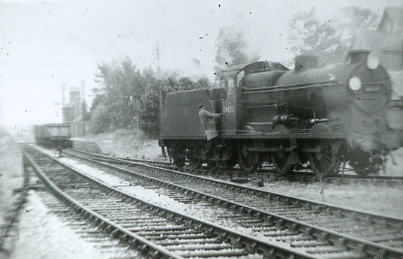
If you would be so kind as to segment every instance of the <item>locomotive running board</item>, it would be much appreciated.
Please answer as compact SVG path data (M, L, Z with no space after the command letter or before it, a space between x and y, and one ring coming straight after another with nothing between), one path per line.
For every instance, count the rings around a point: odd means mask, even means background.
M297 148L291 148L273 147L246 147L247 151L254 152L291 152L295 150ZM318 153L321 151L319 146L316 148L302 148L299 150L303 152L314 153Z

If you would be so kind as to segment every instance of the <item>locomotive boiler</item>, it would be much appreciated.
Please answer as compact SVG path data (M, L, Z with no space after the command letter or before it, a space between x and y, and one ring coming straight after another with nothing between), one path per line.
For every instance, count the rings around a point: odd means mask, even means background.
M332 67L319 67L317 57L309 55L296 56L294 69L290 70L276 62L255 62L250 64L231 67L220 74L220 87L212 90L202 89L168 94L161 107L160 128L160 144L168 149L170 155L177 166L182 166L187 159L193 168L199 168L203 162L228 168L238 163L244 171L251 172L259 168L263 161L272 163L279 174L287 174L297 167L307 166L320 175L330 175L338 173L341 163L349 163L358 174L364 175L378 170L383 166L385 154L400 146L398 131L392 128L387 115L391 92L391 82L383 66L372 67L367 65L369 51L350 51L348 63ZM219 142L211 143L205 140L203 127L197 115L197 107L201 102L213 112L224 114L217 124L219 135Z

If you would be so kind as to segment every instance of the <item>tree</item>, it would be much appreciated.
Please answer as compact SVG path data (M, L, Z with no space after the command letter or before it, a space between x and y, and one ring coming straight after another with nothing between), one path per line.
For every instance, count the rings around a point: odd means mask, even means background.
M140 129L149 137L157 137L159 132L159 118L160 98L164 93L181 90L189 90L197 88L209 88L211 85L207 78L202 78L195 82L187 77L183 77L177 78L177 74L173 73L166 73L162 76L157 76L151 68L139 71L130 59L126 59L120 63L106 64L102 64L98 66L99 72L96 76L96 82L100 84L103 88L94 90L95 97L90 110L91 114L91 119L90 123L92 132L97 133L120 128L132 127L136 127Z
M230 65L241 64L256 61L259 57L252 57L247 54L247 45L246 41L241 32L234 29L228 28L221 28L218 33L217 39L215 60L216 64L215 70L218 72Z
M107 106L103 103L99 103L98 105L93 108L91 112L90 127L90 132L95 133L99 133L106 132L110 130L111 122L111 117Z
M202 77L197 80L195 84L195 88L212 88L212 85L210 81L207 77Z
M364 28L369 30L373 30L376 29L380 16L376 13L369 9L360 8L356 7L346 7L341 9L342 16L346 18L341 21L341 26L346 28L348 30L354 30L354 28Z
M376 13L370 10L356 7L347 7L341 9L342 16L346 19L342 19L337 27L337 29L341 31L342 35L342 40L347 42L352 43L354 39L354 35L357 30L363 30L361 29L370 30L375 30L377 26L380 19L380 16Z
M290 26L290 35L289 39L291 44L290 50L296 55L304 53L305 54L311 54L316 55L320 58L321 65L325 65L333 63L340 63L343 59L344 53L346 53L348 46L345 42L341 41L341 35L332 25L330 21L319 22L315 15L315 9L313 9L307 13L301 12L297 14L291 19Z
M360 28L370 28L374 26L378 16L370 10L353 7L341 9L343 20L339 21L331 21L333 20L320 21L316 16L314 8L307 12L301 12L296 14L291 20L289 24L290 30L290 34L289 38L291 51L296 55L303 53L308 54L313 54L319 57L321 65L335 64L344 62L346 54L351 47L353 37L355 29Z
M96 81L104 86L103 92L105 96L103 104L105 105L111 117L111 128L115 129L127 127L133 124L133 123L137 118L137 111L140 105L140 99L145 91L145 84L141 72L135 67L130 59L128 57L119 64L115 63L111 65L105 64L98 65L99 72L96 76ZM96 98L95 101L99 101Z
M193 81L190 78L186 77L181 77L179 80L179 90L191 90L195 88L194 85Z
M139 126L142 131L148 136L153 138L158 137L159 131L159 119L160 97L160 84L159 80L154 80L149 86L144 94L141 98L141 107L139 111Z

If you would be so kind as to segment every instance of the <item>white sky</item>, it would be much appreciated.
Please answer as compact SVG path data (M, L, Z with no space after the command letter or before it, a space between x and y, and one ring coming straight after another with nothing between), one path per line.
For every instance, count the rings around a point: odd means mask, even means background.
M66 1L12 0L0 1L0 123L10 126L26 124L61 121L61 86L63 82L67 87L80 87L81 80L85 83L87 96L95 85L94 75L97 71L97 64L114 60L119 61L128 55L139 68L156 65L153 53L158 41L161 51L160 67L164 70L175 70L186 76L205 75L211 78L214 66L215 42L218 30L224 26L234 26L244 32L251 52L259 54L262 59L284 61L293 58L287 50L287 36L288 22L295 13L302 10L307 11L314 7L322 19L332 19L338 15L340 8L353 5L368 8L381 13L384 7L402 5L402 0L348 0L328 1L322 0L306 1L298 0L214 1L177 0L173 1L156 0L140 1L128 0ZM196 67L192 61L193 57L201 61L200 66Z

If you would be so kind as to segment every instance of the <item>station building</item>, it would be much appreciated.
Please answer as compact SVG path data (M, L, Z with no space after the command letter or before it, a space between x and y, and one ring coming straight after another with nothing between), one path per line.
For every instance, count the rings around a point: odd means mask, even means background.
M71 137L81 137L87 135L88 126L88 122L85 118L86 110L86 106L85 102L81 96L81 91L75 88L72 88L69 93L69 103L62 108L62 115L63 123L70 123L71 127Z

